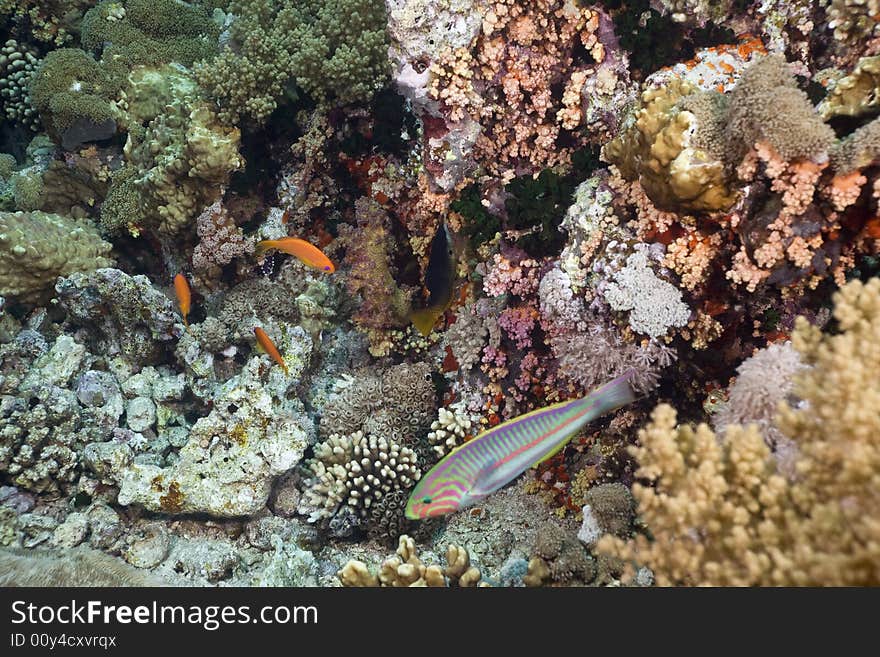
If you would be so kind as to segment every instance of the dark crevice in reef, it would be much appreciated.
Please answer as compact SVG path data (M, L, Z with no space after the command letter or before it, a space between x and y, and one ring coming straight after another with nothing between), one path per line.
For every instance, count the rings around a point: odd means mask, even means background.
M731 30L710 24L702 28L688 27L675 22L669 15L663 16L651 7L649 0L602 0L599 4L612 16L621 47L629 53L631 73L634 79L640 80L660 68L691 59L698 49L721 43L733 43L737 37Z

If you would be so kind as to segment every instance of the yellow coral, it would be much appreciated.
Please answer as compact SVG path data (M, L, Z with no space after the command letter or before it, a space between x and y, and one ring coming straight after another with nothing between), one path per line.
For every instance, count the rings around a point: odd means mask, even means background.
M482 586L480 570L471 565L467 549L451 544L446 553L447 566L443 568L436 564L426 565L420 560L414 540L405 534L399 537L398 548L395 555L384 560L379 568L378 576L372 574L363 562L356 560L350 560L336 573L344 587L444 587L448 585L456 585L460 587L471 587Z
M836 116L860 116L874 111L880 104L880 55L861 58L851 73L836 81L826 97L820 104L818 109L823 119L827 120Z
M736 191L728 188L724 162L707 149L699 146L697 142L708 141L703 133L715 132L715 126L707 125L714 121L710 111L689 111L680 106L681 99L696 94L696 88L684 81L673 79L665 86L647 89L642 95L640 108L637 112L635 122L604 148L603 157L618 167L627 180L639 180L647 195L656 207L665 210L688 211L716 211L729 209L737 199Z
M654 483L654 487L635 485L633 491L654 540L641 536L627 542L610 536L602 537L598 549L652 567L659 584L742 585L880 585L880 384L876 374L880 369L880 278L866 283L851 281L835 295L835 314L842 333L830 337L799 318L792 343L811 367L795 379L795 393L806 402L800 409L781 405L777 427L798 445L797 477L792 482L777 472L771 453L754 426L728 425L723 442L706 425L677 427L675 410L666 404L656 407L650 424L640 432L640 447L631 449L641 466L637 475Z

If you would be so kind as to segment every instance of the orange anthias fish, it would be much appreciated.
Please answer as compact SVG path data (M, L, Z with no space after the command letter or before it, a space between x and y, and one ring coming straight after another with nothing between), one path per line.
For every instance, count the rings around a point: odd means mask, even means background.
M270 249L276 249L292 255L308 266L317 269L330 273L335 272L335 267L322 251L307 241L292 237L288 237L280 239L260 241L256 246L255 255L259 257Z
M275 345L263 329L259 327L255 327L254 332L258 343L274 361L280 365L284 371L285 375L289 374L287 366Z
M183 321L187 329L189 330L187 317L191 306L191 294L189 285L184 275L179 272L174 278L174 284L175 292L179 305Z

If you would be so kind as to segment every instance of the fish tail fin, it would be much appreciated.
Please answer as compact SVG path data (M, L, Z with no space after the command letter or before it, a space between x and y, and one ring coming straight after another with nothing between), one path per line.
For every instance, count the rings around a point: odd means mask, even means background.
M598 417L635 401L637 397L631 386L631 381L635 371L631 369L611 381L596 389L585 398L593 404L592 410L594 417Z
M595 419L635 401L638 398L631 387L630 383L635 371L631 369L622 375L601 386L576 402L585 405L589 410L578 425L583 426ZM578 432L574 430L551 451L543 456L532 465L533 468L558 453Z
M288 367L287 367L285 362L282 360L280 363L280 365L285 375L285 376L289 376L289 372Z
M256 244L254 252L254 256L258 258L264 255L272 246L272 240L263 240Z
M439 316L439 312L435 309L429 308L424 309L414 310L410 313L410 319L416 329L420 332L422 336L427 337L431 332Z

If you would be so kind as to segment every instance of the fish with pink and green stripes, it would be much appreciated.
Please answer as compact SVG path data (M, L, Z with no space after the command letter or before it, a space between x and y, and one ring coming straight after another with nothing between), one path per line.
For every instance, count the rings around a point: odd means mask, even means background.
M432 468L417 484L410 495L405 512L408 519L423 519L448 514L471 505L507 484L530 467L557 453L576 433L591 421L637 399L630 386L631 370L581 398L559 403L521 415L498 425L455 449Z

